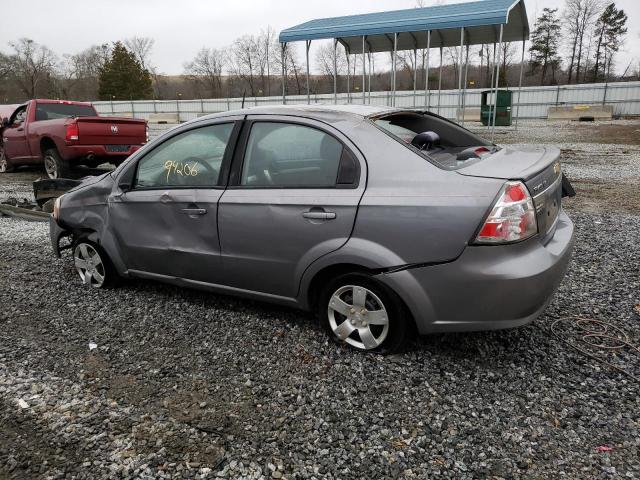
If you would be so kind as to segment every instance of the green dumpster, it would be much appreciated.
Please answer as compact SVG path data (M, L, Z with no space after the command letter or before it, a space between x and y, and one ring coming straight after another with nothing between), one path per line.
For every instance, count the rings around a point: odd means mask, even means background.
M512 92L509 90L497 90L497 95L495 122L495 126L510 126L512 123L511 106L512 108ZM484 126L487 126L493 123L493 105L488 104L488 98L492 91L490 90L481 91L481 121Z

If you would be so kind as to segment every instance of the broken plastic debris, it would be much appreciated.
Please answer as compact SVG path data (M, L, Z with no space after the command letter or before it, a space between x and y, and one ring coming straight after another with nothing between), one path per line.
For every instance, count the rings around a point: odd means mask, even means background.
M28 403L24 400L23 399L19 399L18 402L19 407L23 409L25 409L29 408L29 407Z
M90 351L96 349L98 348L96 347L98 347L96 343L90 342L89 345L89 349Z
M599 453L609 452L613 450L613 448L609 446L606 445L596 446L596 451Z

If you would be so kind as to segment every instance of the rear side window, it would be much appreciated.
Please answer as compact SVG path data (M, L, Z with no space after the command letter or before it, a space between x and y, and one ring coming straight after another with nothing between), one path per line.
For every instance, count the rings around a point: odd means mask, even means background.
M332 187L336 184L343 148L342 144L332 136L320 130L302 125L272 122L256 122L252 126L247 145L242 170L241 185L263 187Z
M172 137L149 153L138 162L136 177L133 187L142 188L191 187L214 186L218 184L222 162L233 128L233 122L194 129Z
M35 120L38 121L56 119L62 118L81 117L96 116L97 114L92 106L88 105L58 104L37 103L36 110Z

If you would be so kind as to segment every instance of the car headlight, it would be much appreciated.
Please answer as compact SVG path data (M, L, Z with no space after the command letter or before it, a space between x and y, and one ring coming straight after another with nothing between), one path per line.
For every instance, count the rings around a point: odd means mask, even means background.
M52 216L57 221L59 218L59 214L61 202L63 195L61 195L55 199L54 204Z

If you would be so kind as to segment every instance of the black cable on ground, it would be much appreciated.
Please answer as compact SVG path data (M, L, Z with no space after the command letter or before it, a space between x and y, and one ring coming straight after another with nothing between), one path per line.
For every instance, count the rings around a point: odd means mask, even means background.
M632 373L606 360L603 355L607 353L622 351L626 349L640 357L640 348L632 343L624 330L608 322L576 316L557 318L551 325L550 330L541 327L537 324L534 324L544 332L556 338L580 353L629 377L640 384L640 378ZM580 332L577 336L584 347L573 343L559 333L557 328L564 323L568 323ZM585 347L601 351L602 355L588 351Z

